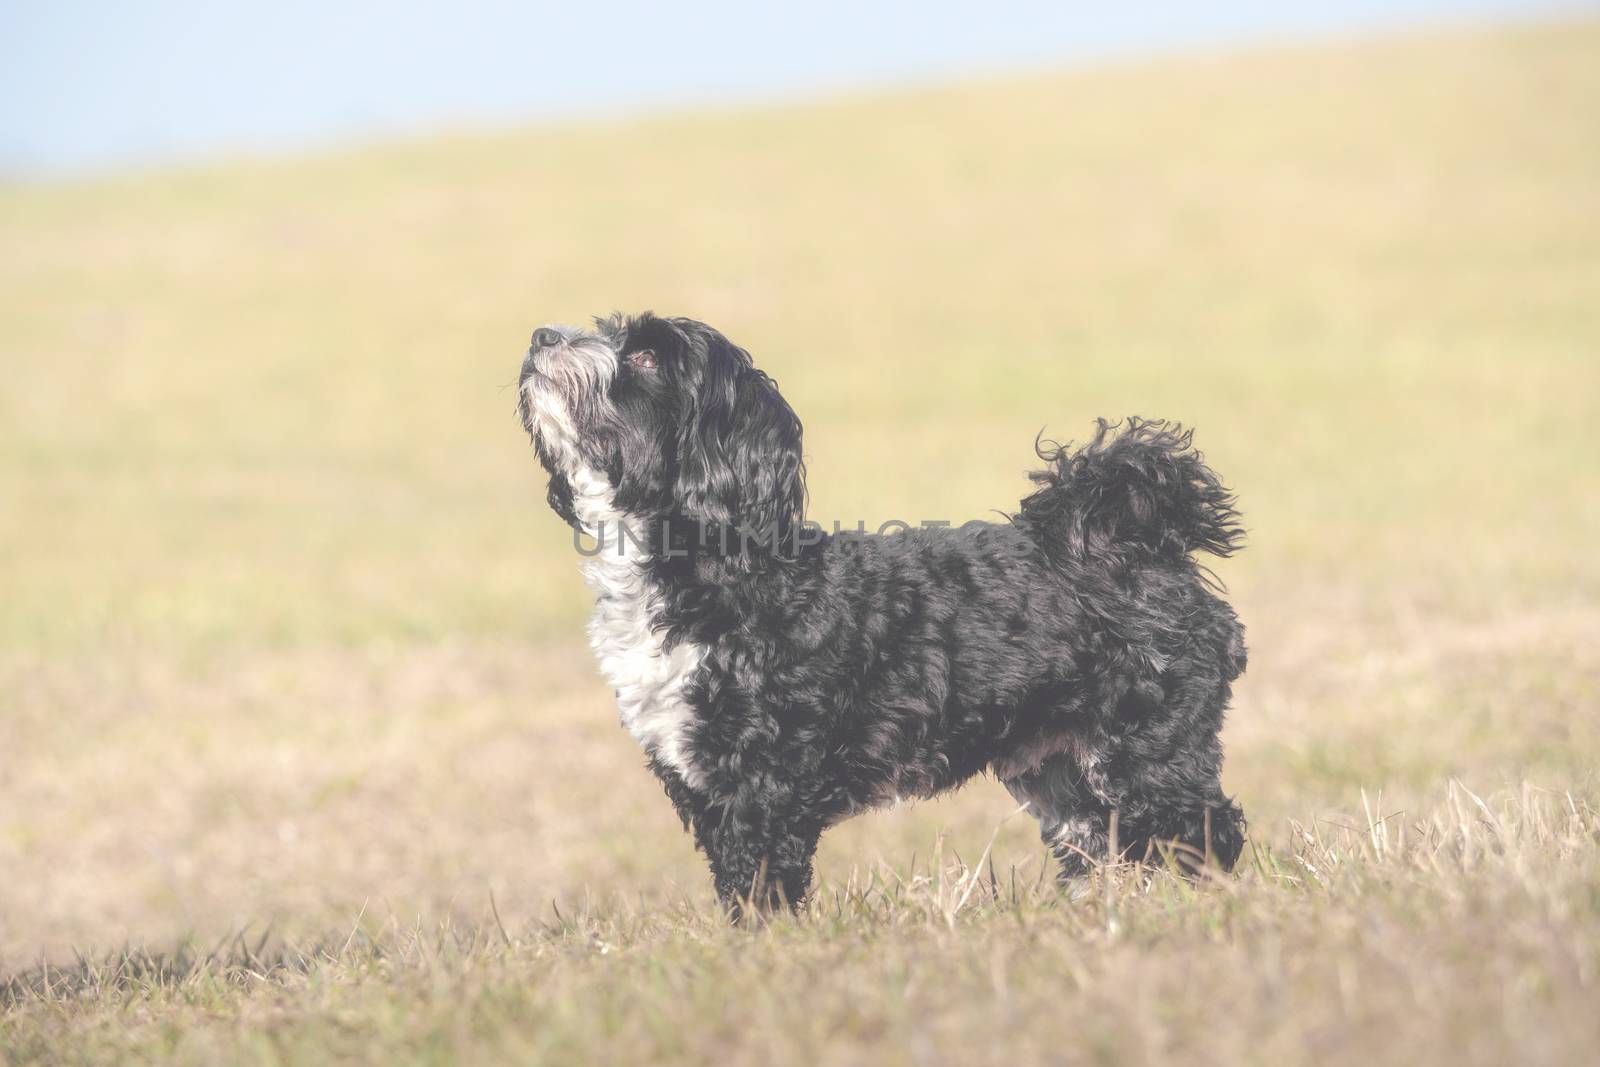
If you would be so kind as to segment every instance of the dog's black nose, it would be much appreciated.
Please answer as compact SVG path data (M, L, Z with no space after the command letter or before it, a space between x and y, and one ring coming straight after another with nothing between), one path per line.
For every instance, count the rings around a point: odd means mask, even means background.
M544 348L555 347L564 341L563 335L557 330L547 327L541 327L534 331L531 338L532 348L536 350Z

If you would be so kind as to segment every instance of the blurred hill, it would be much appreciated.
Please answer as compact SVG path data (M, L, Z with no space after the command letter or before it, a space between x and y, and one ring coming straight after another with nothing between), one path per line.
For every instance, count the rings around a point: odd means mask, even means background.
M1596 413L1600 248L1600 23L1590 21L1174 59L859 99L435 140L308 159L239 163L108 181L0 189L0 339L8 386L0 395L0 639L13 649L139 643L306 643L457 634L570 632L586 605L563 530L542 508L535 469L510 410L516 365L532 325L642 307L706 319L729 333L778 378L807 425L815 518L962 519L1014 505L1035 432L1081 435L1092 415L1138 413L1184 419L1242 495L1256 545L1237 565L1248 580L1338 584L1353 574L1401 575L1421 593L1469 597L1487 570L1517 589L1596 583L1590 420Z

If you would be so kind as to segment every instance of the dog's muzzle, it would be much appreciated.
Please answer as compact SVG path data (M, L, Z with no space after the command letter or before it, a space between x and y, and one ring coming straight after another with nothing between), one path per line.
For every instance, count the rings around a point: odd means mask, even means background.
M546 326L536 329L531 336L530 343L522 365L520 383L525 386L530 378L538 371L549 375L552 362L561 348L567 344L569 338L558 329Z

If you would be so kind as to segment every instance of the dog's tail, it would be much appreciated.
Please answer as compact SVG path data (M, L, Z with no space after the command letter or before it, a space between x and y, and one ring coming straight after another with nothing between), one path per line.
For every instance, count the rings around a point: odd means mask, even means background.
M1093 439L1079 448L1036 441L1036 451L1047 467L1029 475L1039 488L1022 502L1017 521L1056 562L1108 555L1128 557L1143 551L1178 562L1199 550L1226 557L1242 545L1243 533L1233 496L1192 446L1192 432L1177 424L1134 417L1122 424L1099 419Z

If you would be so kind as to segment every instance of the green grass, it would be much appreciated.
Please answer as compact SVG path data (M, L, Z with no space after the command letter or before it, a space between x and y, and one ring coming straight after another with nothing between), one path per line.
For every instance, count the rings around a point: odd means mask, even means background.
M0 189L0 1061L843 1062L1095 1061L1574 1062L1594 1048L1600 909L1600 462L1600 23L1594 20L1188 57L800 105L444 138L282 162L242 162L89 182ZM716 920L703 868L625 734L580 641L588 597L512 410L512 382L531 326L642 306L708 319L753 351L805 419L814 518L979 518L1020 498L1035 432L1081 437L1097 414L1182 418L1242 498L1252 544L1218 569L1249 628L1252 657L1229 724L1227 784L1251 814L1255 851L1240 877L1199 886L1118 870L1075 901L1050 888L1034 833L996 784L840 826L824 841L816 906L753 934Z

